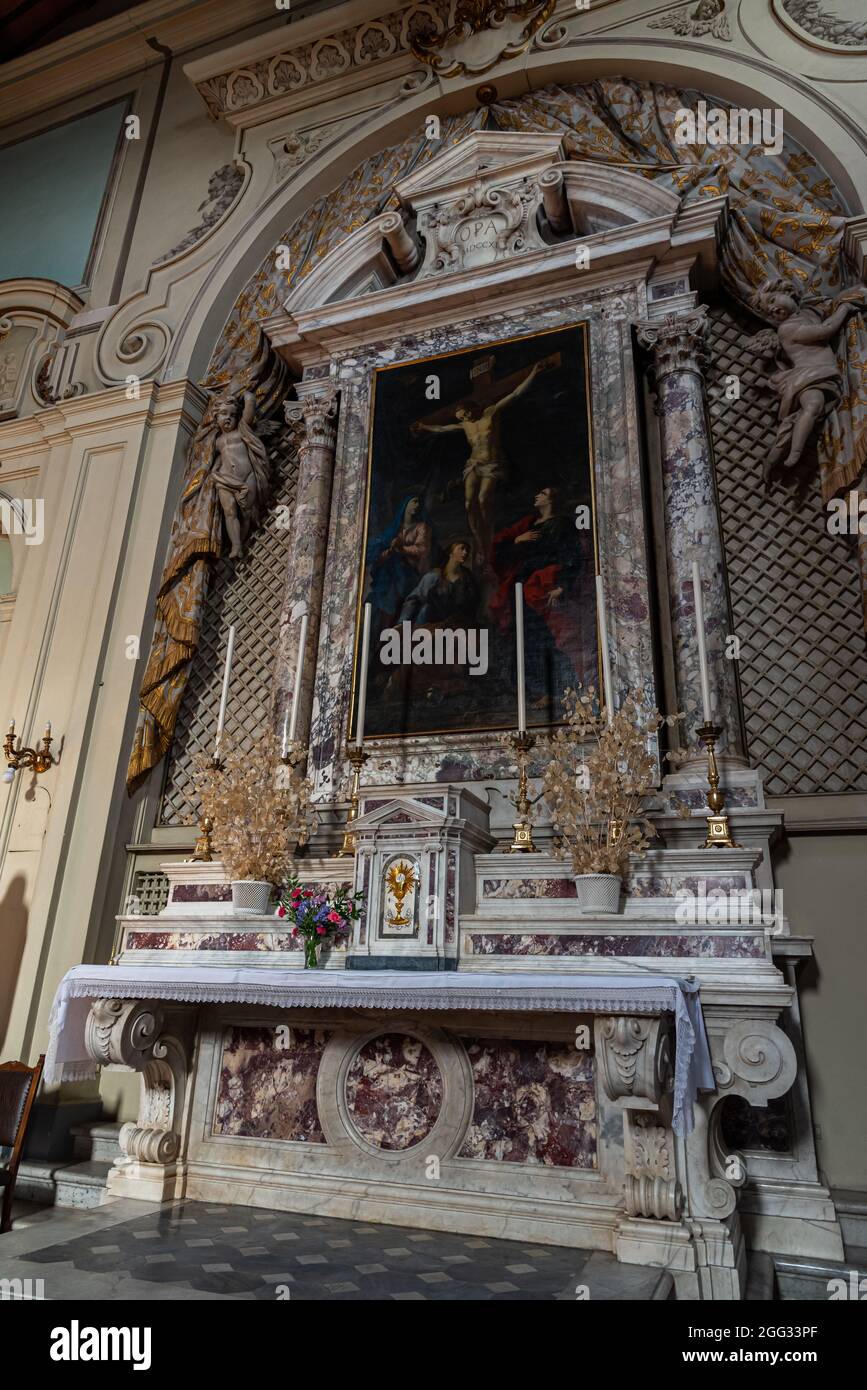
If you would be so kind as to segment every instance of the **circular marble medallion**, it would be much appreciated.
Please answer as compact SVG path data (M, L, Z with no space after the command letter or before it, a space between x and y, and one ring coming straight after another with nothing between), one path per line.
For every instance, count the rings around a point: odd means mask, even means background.
M391 1033L379 1035L365 1043L354 1058L346 1077L345 1094L348 1114L361 1137L381 1150L405 1150L417 1144L429 1134L439 1115L443 1099L443 1082L441 1072L430 1050L418 1039L408 1034Z

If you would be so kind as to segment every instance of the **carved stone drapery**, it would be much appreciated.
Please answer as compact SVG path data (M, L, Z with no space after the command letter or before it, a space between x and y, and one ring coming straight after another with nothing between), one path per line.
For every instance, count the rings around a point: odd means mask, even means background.
M119 1134L121 1153L108 1177L108 1190L114 1194L160 1199L179 1194L184 1175L177 1162L182 1146L182 1133L190 1044L190 1024L183 1011L141 1000L99 999L93 1002L86 1024L86 1047L90 1056L102 1066L121 1066L141 1073L141 1095L137 1121L124 1123Z
M275 690L275 719L281 727L293 696L299 657L298 638L301 617L306 613L308 624L296 740L306 744L309 734L324 578L339 411L339 392L320 383L306 388L301 384L297 389L300 400L284 404L286 422L298 430L299 469L295 505L287 548L288 570L281 622Z
M724 727L719 747L730 754L742 755L738 697L733 662L725 656L725 640L730 628L726 580L710 439L705 406L703 373L708 313L704 305L637 325L638 341L649 351L660 427L669 595L678 710L686 711L689 736L702 715L692 564L697 560L701 574L712 711L715 721Z
M233 550L237 550L244 531L257 524L268 485L268 458L261 436L275 431L269 417L285 396L288 368L260 333L256 352L245 360L224 390L210 398L187 452L187 462L172 527L168 554L157 593L155 622L148 659L139 694L139 713L127 770L127 789L131 795L165 755L174 737L181 702L200 640L203 611L213 565L224 552L223 517L228 509L234 516ZM245 513L246 492L242 477L245 458L256 481L256 507ZM228 401L235 401L234 412L243 396L244 410L240 418L228 418Z

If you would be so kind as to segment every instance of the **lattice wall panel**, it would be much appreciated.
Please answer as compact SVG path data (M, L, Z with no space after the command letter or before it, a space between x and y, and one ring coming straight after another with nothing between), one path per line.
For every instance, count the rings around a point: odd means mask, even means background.
M131 898L137 900L134 907L128 903L125 907L126 911L134 911L142 915L158 915L168 903L169 889L169 881L166 875L156 870L139 870L134 877Z
M199 811L192 780L193 758L198 751L212 749L215 737L229 625L236 624L235 645L225 729L234 744L250 745L269 718L279 619L284 593L288 529L275 523L280 507L293 508L297 478L297 454L274 451L271 461L275 483L269 510L237 563L223 558L215 566L206 603L201 641L180 709L175 741L168 756L158 824L175 826L188 823Z
M709 399L721 512L735 629L742 642L739 669L751 759L764 772L766 793L773 795L867 791L867 658L856 557L846 538L829 535L817 477L813 476L803 498L778 485L766 496L761 470L774 436L775 400L761 380L761 363L743 348L743 340L763 326L718 307L711 313ZM724 399L725 374L739 375L742 394L737 402Z

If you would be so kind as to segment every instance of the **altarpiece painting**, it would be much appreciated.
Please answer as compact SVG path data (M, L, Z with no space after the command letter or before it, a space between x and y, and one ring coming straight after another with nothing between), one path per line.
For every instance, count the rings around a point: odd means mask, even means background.
M364 602L372 607L365 732L369 737L511 729L516 723L515 584L523 583L528 723L534 727L559 721L563 688L581 683L597 685L596 556L586 325L524 336L376 370L374 375L367 495L358 619ZM358 713L359 645L357 641L352 726Z

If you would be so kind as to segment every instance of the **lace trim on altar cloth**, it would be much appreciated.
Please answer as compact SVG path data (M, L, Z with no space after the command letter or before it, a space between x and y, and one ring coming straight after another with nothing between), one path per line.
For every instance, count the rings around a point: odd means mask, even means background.
M672 1127L677 1135L689 1134L694 1124L692 1104L698 1089L715 1089L697 987L680 980L597 983L573 979L566 988L563 981L513 983L501 978L491 982L441 983L442 976L435 977L435 984L423 987L417 982L377 984L367 979L329 981L320 977L310 981L279 981L185 978L159 978L138 967L133 979L117 969L76 967L61 982L51 1011L45 1076L48 1083L95 1078L98 1065L84 1055L84 1029L91 1002L99 998L155 999L196 1004L215 1003L246 1004L270 1007L340 1007L422 1011L449 1010L641 1014L673 1013L675 1017L675 1066Z

